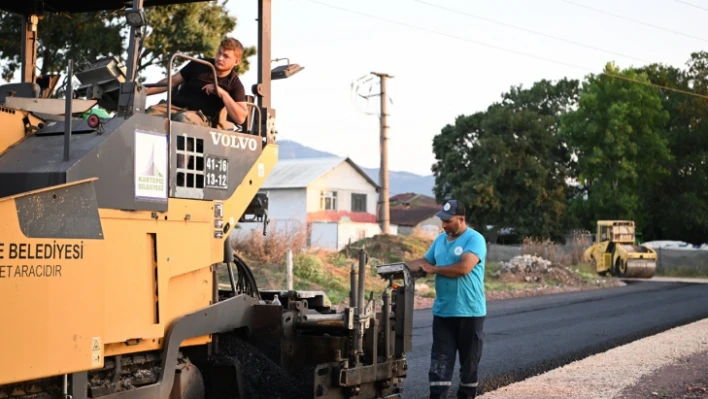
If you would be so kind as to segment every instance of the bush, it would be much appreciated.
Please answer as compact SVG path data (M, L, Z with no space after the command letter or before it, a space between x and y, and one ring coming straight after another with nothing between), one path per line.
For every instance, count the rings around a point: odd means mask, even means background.
M369 257L369 261L367 267L369 267L369 272L370 276L375 277L379 276L378 275L378 266L380 266L384 264L384 263L381 259Z
M329 254L327 261L332 265L338 267L347 267L351 264L350 260L346 258L343 254L334 252L334 253Z
M591 238L586 235L576 235L570 239L570 242L566 244L559 244L549 240L543 240L527 238L523 241L521 253L530 255L539 256L556 264L569 265L577 265L582 262L585 249L592 245Z
M422 257L431 245L432 240L424 235L420 234L408 236L400 235L385 235L381 234L376 236L363 239L346 246L341 252L344 256L353 257L357 257L359 249L363 246L370 257L379 259L382 264L393 263L404 261L408 261Z
M307 248L309 234L307 228L293 228L289 229L281 228L275 222L268 225L267 235L264 237L260 228L253 230L240 232L234 235L231 242L233 248L245 257L254 261L270 264L285 265L287 251L290 250L295 254L301 252Z
M301 253L293 256L293 274L303 279L315 282L320 280L322 276L322 268L323 266L321 261L317 256Z

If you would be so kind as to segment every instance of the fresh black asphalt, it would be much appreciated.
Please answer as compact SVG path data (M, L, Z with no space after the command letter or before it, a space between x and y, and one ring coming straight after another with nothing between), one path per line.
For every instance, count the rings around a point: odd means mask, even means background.
M480 370L481 392L488 391L632 341L708 317L708 284L700 284L642 281L629 281L627 286L607 289L494 301L488 302L484 346ZM408 375L404 382L403 398L428 398L428 370L432 336L432 317L430 309L416 311L414 315L413 348L409 354ZM452 390L454 394L459 381L458 367L456 366Z

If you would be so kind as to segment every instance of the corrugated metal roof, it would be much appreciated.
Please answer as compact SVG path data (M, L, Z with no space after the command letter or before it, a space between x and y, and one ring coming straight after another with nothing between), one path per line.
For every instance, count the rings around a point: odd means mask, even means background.
M279 160L264 183L261 189L294 188L304 188L326 173L338 166L343 162L347 161L369 181L371 179L362 171L348 157L318 157L316 158L306 158ZM375 186L375 182L370 182Z

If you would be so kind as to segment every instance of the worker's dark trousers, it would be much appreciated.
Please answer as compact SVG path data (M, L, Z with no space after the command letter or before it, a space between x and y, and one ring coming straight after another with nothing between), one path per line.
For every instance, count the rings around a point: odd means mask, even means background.
M478 366L481 359L484 335L483 331L484 317L442 317L434 316L432 329L433 337L433 343L431 353L431 363L429 372L430 394L430 399L445 398L450 388L457 354L459 351L460 363L460 384L457 394L457 398L475 398L477 392L478 378Z

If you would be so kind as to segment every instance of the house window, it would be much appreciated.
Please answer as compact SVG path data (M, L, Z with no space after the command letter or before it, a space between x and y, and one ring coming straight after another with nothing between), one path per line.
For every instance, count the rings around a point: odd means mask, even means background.
M354 212L367 212L367 194L352 194L351 201L351 210Z
M359 230L358 231L358 240L362 240L366 238L366 231L365 229L361 229Z
M336 205L337 193L330 191L321 191L321 204L320 206L322 210L335 210L337 209Z

